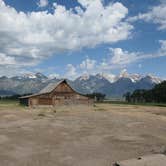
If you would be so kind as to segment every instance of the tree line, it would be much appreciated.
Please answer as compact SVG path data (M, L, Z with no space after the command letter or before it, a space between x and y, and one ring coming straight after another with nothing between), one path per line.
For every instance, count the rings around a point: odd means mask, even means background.
M86 94L86 96L93 99L98 102L101 101L103 101L105 99L106 95L102 93L93 93L89 94Z
M15 95L7 96L0 96L0 100L18 100L20 98L18 97L30 95L32 94L26 94L22 95L16 94Z
M166 81L163 81L162 83L155 85L155 87L153 89L149 90L140 89L136 90L132 93L128 92L125 94L124 95L125 98L127 102L132 102L137 103L135 102L146 103L146 102L153 103L166 103Z

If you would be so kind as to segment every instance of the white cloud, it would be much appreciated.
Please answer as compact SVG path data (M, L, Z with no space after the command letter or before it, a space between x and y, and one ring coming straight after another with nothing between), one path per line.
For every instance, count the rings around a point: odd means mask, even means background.
M80 68L84 70L93 70L96 64L96 60L91 59L87 58L83 61L82 62L80 65Z
M5 54L1 53L0 54L0 65L12 65L16 63L15 60L15 58L13 57L6 56Z
M164 3L164 0L163 1L160 5L152 7L147 13L141 13L136 16L129 18L128 20L132 22L135 21L139 20L143 20L147 22L152 22L159 25L159 30L166 30L166 3Z
M113 74L109 72L109 74L107 71L106 73L102 73L102 76L108 80L112 83L116 80L116 75Z
M129 64L139 61L143 59L156 58L164 56L166 56L166 40L161 40L159 41L160 45L160 48L156 52L147 54L139 52L131 52L124 50L121 48L110 48L110 61L108 60L101 63L101 67L106 68L104 69L115 68L123 67Z
M86 47L93 47L99 44L106 43L112 43L127 39L130 35L133 26L128 23L125 19L128 13L128 9L120 3L112 3L107 6L103 6L102 2L99 0L90 1L86 0L78 0L83 5L85 10L83 10L78 6L74 9L67 10L65 7L54 3L54 11L52 14L45 11L31 12L27 13L21 12L17 12L13 7L7 6L3 0L0 0L0 51L8 57L14 57L17 64L25 66L26 65L34 65L46 58L57 53L67 51L72 51Z
M89 58L87 57L86 59L82 61L79 65L75 65L75 66L71 64L67 64L66 68L66 72L64 76L68 78L73 79L79 76L80 75L94 74L98 72L97 69L97 61Z
M139 53L131 52L131 53L120 48L112 48L110 49L112 57L110 63L114 65L123 65L131 63L135 61L141 57L139 57L140 55Z
M48 0L38 0L40 1L36 4L40 7L44 7L48 6L49 3Z
M161 49L160 52L163 53L161 52L165 53L166 51L166 40L161 40L159 41L161 45Z
M21 75L27 73L29 73L29 71L23 68L18 67L14 65L9 64L3 65L0 64L0 76L6 76L10 77L14 76L18 75L16 76Z
M101 73L99 74L106 78L111 82L113 82L118 79L116 78L122 77L128 77L132 75L129 75L126 68L126 67L131 64L136 63L144 59L158 58L159 57L166 56L166 40L160 40L159 43L160 43L160 47L156 52L147 54L139 52L131 52L124 50L121 48L110 48L110 53L108 58L106 59L102 59L101 62L94 59L91 59L88 57L84 60L78 65L76 65L68 64L66 67L66 72L64 75L65 78L74 79L81 75L83 75L86 79L90 74L94 75L99 73ZM121 69L121 71L119 77L115 76L117 75L112 74L112 71L115 69ZM137 80L141 77L139 75L135 74L131 77L133 80ZM139 63L137 67L142 68L142 64Z
M120 72L120 77L127 77L129 75L127 71L127 69L122 69Z
M68 64L66 68L66 72L64 76L70 79L73 79L81 75L85 75L86 76L90 74L96 75L95 74L99 73L109 80L111 82L115 81L117 79L115 75L113 73L112 75L112 70L117 69L122 69L120 75L120 76L127 77L128 75L127 70L124 68L131 64L138 62L145 59L157 58L159 57L166 56L166 40L160 40L159 43L160 43L160 47L156 52L147 54L139 52L131 52L124 50L121 48L110 48L110 54L108 58L106 59L102 59L102 61L97 61L93 59L87 58L84 60L78 65L76 65ZM142 68L142 64L139 63L137 67ZM134 79L136 79L137 75L133 75Z
M77 76L76 67L75 68L72 64L68 64L66 68L66 72L67 71L65 75L66 78L73 79Z
M56 78L60 78L60 75L56 73L52 74L49 74L48 77L50 79Z

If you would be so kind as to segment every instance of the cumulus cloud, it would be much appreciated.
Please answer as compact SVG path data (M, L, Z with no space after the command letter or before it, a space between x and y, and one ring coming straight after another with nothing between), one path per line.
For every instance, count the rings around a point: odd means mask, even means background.
M159 25L158 29L161 30L166 30L166 3L164 3L164 0L159 6L155 6L150 9L147 13L141 13L136 16L132 17L128 19L131 23L132 22L139 20L143 20L147 22L152 22Z
M12 65L16 63L15 60L15 58L13 57L6 56L5 54L1 53L0 54L0 65Z
M80 65L80 68L84 70L93 70L96 64L96 60L91 59L87 58L85 60L84 59Z
M49 74L48 77L49 79L60 78L60 75L56 73L52 74Z
M166 40L161 40L159 41L161 45L161 47L160 52L163 53L165 53L166 51Z
M132 28L133 28L125 19L128 13L128 9L120 3L112 3L105 7L100 0L89 1L87 0L77 0L84 8L84 10L77 6L73 9L67 10L64 6L54 3L53 8L53 13L48 13L48 11L42 11L25 13L23 12L17 12L13 7L6 5L4 1L0 0L0 52L8 57L14 57L17 64L30 65L34 65L46 58L52 55L54 55L60 52L77 50L86 47L93 47L99 44L106 43L112 43L127 39L130 35ZM43 2L45 1L40 1L42 5L47 4ZM20 63L25 62L27 63Z
M166 56L166 40L160 40L159 43L160 43L160 47L156 52L147 54L140 52L131 52L124 50L121 48L110 48L110 61L108 60L104 62L101 63L101 67L103 64L103 68L105 65L105 68L112 68L121 67L135 62L139 61L143 59L156 58L164 56Z
M109 71L110 72L101 73L101 75L107 79L112 83L117 79L117 76L113 74Z
M94 74L104 72L102 73L107 73L106 78L107 76L110 80L114 78L114 75L109 75L109 74L112 69L116 69L120 68L122 69L128 65L138 62L145 59L157 58L159 57L166 56L166 40L161 40L159 41L160 45L160 48L155 52L147 54L140 52L130 52L125 50L121 48L110 48L109 58L108 56L107 59L102 59L102 61L101 62L97 62L96 60L88 58L82 61L77 70L80 71L81 68L81 73L79 73L79 74L86 73L90 73ZM143 66L140 64L137 66L140 68ZM127 70L123 70L123 73L127 72L125 71ZM78 73L76 74L78 75Z
M4 65L0 64L0 76L5 76L3 75L10 77L14 76L15 75L22 75L26 73L29 73L29 71L24 68L21 68L15 65L8 64Z
M75 68L72 64L68 64L66 68L66 72L67 71L65 75L66 78L72 79L76 78L76 77L78 73L76 71L76 66Z
M133 52L129 52L124 50L120 48L112 48L111 47L110 52L112 56L110 63L114 65L123 65L131 63L135 61L140 58L140 53Z
M112 74L112 71L115 69L122 69L120 75L122 77L126 76L127 77L128 75L126 67L131 64L138 62L145 59L157 58L159 57L166 56L166 40L161 40L159 41L160 45L160 48L155 52L147 54L140 52L130 52L125 50L121 48L110 48L109 56L105 59L103 59L100 61L94 60L96 59L91 59L88 57L85 59L78 65L67 64L66 68L66 72L64 75L64 77L71 79L75 79L77 77L81 75L85 75L86 76L90 74L92 74L94 75L99 73L106 78L111 82L115 81L117 79L116 75ZM137 67L142 68L142 64L139 63ZM134 76L137 77L137 76L138 75Z
M40 7L45 7L49 4L48 0L38 0L40 1L36 4Z

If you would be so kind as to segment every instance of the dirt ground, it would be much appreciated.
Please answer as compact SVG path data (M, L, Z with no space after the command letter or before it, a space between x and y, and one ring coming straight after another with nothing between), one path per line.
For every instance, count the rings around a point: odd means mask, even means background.
M111 166L113 162L137 157L149 154L166 152L166 107L134 106L104 104L99 104L94 107L82 106L63 107L55 109L42 108L40 109L31 109L9 105L0 105L0 166Z

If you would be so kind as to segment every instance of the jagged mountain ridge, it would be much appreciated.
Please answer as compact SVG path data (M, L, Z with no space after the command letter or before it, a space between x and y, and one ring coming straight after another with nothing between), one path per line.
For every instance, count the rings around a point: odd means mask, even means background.
M154 87L154 86L162 81L161 79L151 75L143 76L136 74L131 74L131 75L124 73L126 74L121 74L118 76L111 76L111 80L109 80L107 75L105 74L87 75L83 75L77 78L73 81L72 80L68 80L73 88L80 92L84 94L96 92L100 92L105 94L108 96L116 97L120 97L125 93L129 91L131 92L135 90L136 89L150 89ZM17 94L24 94L35 93L37 92L50 83L59 81L61 79L53 78L49 78L41 73L38 73L34 74L26 74L22 76L17 76L9 78L5 76L1 77L0 78L0 94L1 96Z
M131 75L121 75L114 77L114 80L109 81L106 76L102 74L98 74L94 76L90 75L85 75L78 78L74 81L74 86L77 90L83 92L81 93L95 92L100 92L105 94L108 96L116 97L120 97L124 95L123 94L127 92L131 92L137 89L149 89L153 88L156 84L160 83L162 80L154 76L149 75L145 76L135 75L137 74ZM89 88L89 92L88 90Z

